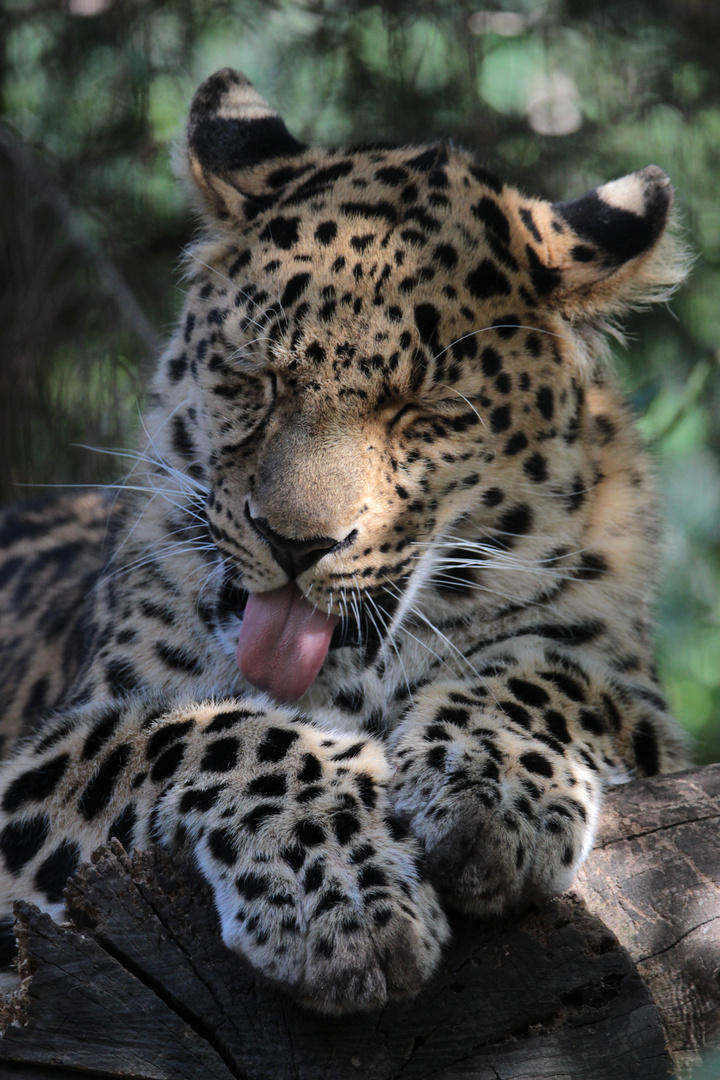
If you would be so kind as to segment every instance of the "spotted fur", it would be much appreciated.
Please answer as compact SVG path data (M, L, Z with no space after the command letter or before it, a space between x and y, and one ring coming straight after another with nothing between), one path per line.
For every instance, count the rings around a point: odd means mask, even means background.
M191 111L183 161L206 227L187 262L187 300L174 336L159 364L143 423L148 438L120 492L51 498L4 515L0 588L5 738L17 745L0 774L0 892L8 915L14 898L29 897L59 916L65 879L112 835L129 848L190 837L200 869L213 885L224 939L253 965L316 1009L342 1013L413 993L432 972L448 932L440 901L484 916L509 911L567 888L591 844L605 784L679 768L685 754L654 674L649 613L659 534L648 464L626 406L602 361L602 336L628 307L666 297L683 276L682 258L667 228L673 194L665 174L651 166L566 204L529 199L498 181L468 154L447 145L326 150L301 145L242 75L223 70L201 86ZM299 703L282 705L253 690L238 673L234 655L246 599L291 581L316 606L341 617L322 670Z

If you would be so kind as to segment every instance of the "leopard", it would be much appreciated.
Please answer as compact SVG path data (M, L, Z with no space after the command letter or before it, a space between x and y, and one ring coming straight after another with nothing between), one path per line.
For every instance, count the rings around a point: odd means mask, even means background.
M688 761L684 738L668 709L653 661L652 607L662 541L651 462L608 360L608 342L629 310L668 299L688 271L667 175L653 164L566 202L526 197L452 142L324 148L301 143L243 74L224 68L196 90L178 160L201 223L185 263L184 306L149 390L140 435L118 486L60 492L5 511L0 526L0 591L4 753L0 774L0 902L6 931L19 897L62 920L65 883L96 849L114 839L128 850L186 845L213 893L222 940L244 962L306 1008L331 1016L373 1009L417 994L439 965L454 909L483 920L511 916L568 890L593 843L607 786L682 768Z

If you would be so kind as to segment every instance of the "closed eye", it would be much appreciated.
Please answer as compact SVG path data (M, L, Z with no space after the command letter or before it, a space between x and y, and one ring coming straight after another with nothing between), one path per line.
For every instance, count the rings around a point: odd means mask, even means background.
M417 410L418 406L412 403L407 403L394 415L389 424L387 429L388 433L392 430L405 415L410 411Z
M482 419L476 408L480 403L477 399L471 399L459 394L457 398L444 398L433 401L408 403L398 410L392 418L388 426L388 431L392 430L410 411L417 414L419 418L429 419L440 416L455 415L459 413L465 413L469 408L481 423Z

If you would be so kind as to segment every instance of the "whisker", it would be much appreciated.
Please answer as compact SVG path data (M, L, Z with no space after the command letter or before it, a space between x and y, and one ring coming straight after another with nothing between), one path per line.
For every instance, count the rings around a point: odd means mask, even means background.
M456 645L433 624L415 604L411 603L409 608L413 616L417 617L424 623L439 637L473 674L476 679L484 686L495 700L495 696L485 680ZM445 666L452 670L449 664L435 653L428 647L429 651ZM388 582L389 586L394 588L397 595L400 595L394 583ZM414 636L404 626L403 631L410 636Z
M148 554L139 555L136 559L124 563L110 573L104 572L98 584L123 575L147 565L156 564L171 558L190 553L201 553L205 551L218 551L214 544L209 544L201 546L191 543L183 545L179 542L157 547L153 546Z
M540 578L544 577L554 580L570 579L573 575L571 571L553 570L544 568L540 565L526 565L487 560L483 558L473 559L452 559L440 557L436 561L436 566L445 570L452 570L471 569L479 572L488 571L500 573L509 572L529 575Z
M386 653L386 642L391 645L397 658L407 690L409 700L414 703L412 696L412 691L405 666L396 639L375 600L369 593L365 598L367 614L373 625L380 641L384 657Z
M433 356L432 362L436 361L452 348L455 345L469 338L489 331L507 329L523 329L565 340L569 340L569 336L531 325L517 324L496 324L496 325L484 327L467 333L455 339L449 345Z
M458 395L469 407L477 417L482 426L486 427L485 421L472 403L468 398L454 387L447 384L439 384L444 389L452 392Z
M431 654L439 663L450 671L452 671L451 667L444 658L439 655L429 644L416 636L403 625L401 628L401 632L414 641ZM411 691L406 679L406 683L408 686L408 691Z
M431 585L437 583L444 584L450 587L455 586L464 590L471 590L483 593L511 603L518 603L518 595L509 593L478 583L469 581L464 578L455 577L445 572L434 574L427 584ZM536 606L541 601L530 599L523 599L522 603L531 606Z

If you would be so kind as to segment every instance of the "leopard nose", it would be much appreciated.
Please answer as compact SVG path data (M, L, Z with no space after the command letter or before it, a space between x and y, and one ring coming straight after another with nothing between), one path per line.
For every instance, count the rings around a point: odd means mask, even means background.
M340 542L334 538L322 536L301 540L286 537L276 532L269 524L267 520L261 517L253 517L246 503L245 512L246 518L255 531L267 541L270 546L273 556L289 578L293 579L313 565L323 556L338 546Z

